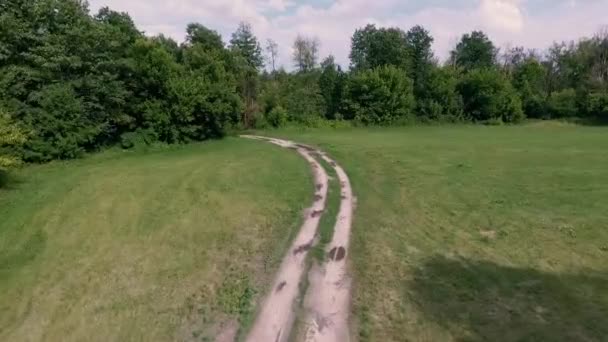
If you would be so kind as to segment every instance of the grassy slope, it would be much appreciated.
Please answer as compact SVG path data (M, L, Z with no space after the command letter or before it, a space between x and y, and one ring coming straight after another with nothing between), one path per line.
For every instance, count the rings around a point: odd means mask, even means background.
M337 159L351 176L358 203L354 220L353 254L356 288L354 311L359 335L363 341L444 341L457 340L480 341L584 341L601 340L608 336L608 226L608 129L543 124L534 126L502 127L473 127L467 126L272 132L268 133L319 145Z
M22 182L11 184L12 189L0 191L0 340L9 341L33 340L121 340L203 340L217 332L221 324L239 317L245 326L251 318L252 300L259 299L297 228L301 209L312 201L312 181L306 162L294 154L266 144L232 138L225 140L149 153L109 152L82 160L22 169Z

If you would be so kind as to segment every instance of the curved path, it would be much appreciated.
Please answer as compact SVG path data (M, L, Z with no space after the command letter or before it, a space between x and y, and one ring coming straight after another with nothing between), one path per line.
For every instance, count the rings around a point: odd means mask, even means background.
M306 270L306 257L316 240L319 221L325 209L328 186L328 175L316 158L322 158L334 168L341 184L341 202L332 240L327 249L327 259L322 265L314 266L308 276L310 285L305 296L305 341L343 342L350 339L348 324L350 307L350 278L347 272L346 258L348 249L354 201L350 182L344 170L323 152L309 146L285 140L257 136L245 135L244 138L267 141L282 147L294 149L309 162L313 170L316 187L315 200L308 212L301 228L288 253L284 258L274 281L273 286L262 305L254 324L246 340L252 342L264 341L279 342L288 340L295 319L301 281ZM296 340L303 339L296 336Z

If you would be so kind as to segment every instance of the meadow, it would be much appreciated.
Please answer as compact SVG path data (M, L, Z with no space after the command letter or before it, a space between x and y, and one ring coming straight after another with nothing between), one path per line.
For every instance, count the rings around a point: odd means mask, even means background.
M603 341L608 334L608 213L608 137L605 127L587 127L548 121L516 126L476 126L470 125L321 129L288 128L258 132L318 146L340 163L350 176L357 201L349 261L355 285L352 312L352 333L361 341ZM220 141L131 152L112 150L79 160L24 167L0 191L0 340L211 340L228 327L238 327L240 339L244 336L282 258L300 224L302 210L312 202L313 188L309 165L295 153L261 142L229 137ZM321 245L312 250L311 260L322 260L336 210L335 179L328 209L320 222Z
M23 168L0 191L0 341L134 341L211 340L223 330L234 328L245 330L252 318L257 300L262 296L293 236L299 227L302 209L312 201L312 179L306 162L296 155L262 144L229 137L225 140L146 152L109 151L80 160Z
M608 335L608 214L606 207L608 196L608 136L604 127L586 127L550 122L538 122L520 126L442 126L395 128L359 128L335 130L284 130L270 134L316 145L334 157L349 172L357 200L353 230L352 265L355 281L353 333L363 341L603 341Z

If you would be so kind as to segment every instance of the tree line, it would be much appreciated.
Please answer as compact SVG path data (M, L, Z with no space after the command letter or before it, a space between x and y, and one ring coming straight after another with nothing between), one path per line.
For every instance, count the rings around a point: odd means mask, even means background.
M293 44L293 73L277 67L278 45L270 39L262 46L248 23L240 23L226 45L218 32L197 23L187 25L185 42L180 44L164 35L148 37L136 27L129 15L104 8L91 15L86 2L76 0L7 0L0 3L0 169L16 165L19 161L36 162L74 158L86 152L114 145L130 148L139 144L166 143L184 143L222 137L232 129L278 127L290 122L313 126L346 121L359 124L384 125L439 121L467 121L485 123L516 123L527 117L543 119L570 117L608 120L608 31L574 42L555 43L543 52L516 47L500 51L482 31L464 34L444 64L440 63L432 51L433 38L425 28L417 25L407 31L368 25L356 30L351 39L350 68L344 71L331 56L319 59L319 39L298 35Z

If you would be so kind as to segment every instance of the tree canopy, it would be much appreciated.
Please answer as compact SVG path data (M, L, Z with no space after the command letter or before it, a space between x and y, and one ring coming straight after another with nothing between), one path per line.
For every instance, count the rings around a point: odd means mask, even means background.
M489 68L494 66L496 61L497 50L493 43L483 31L473 31L472 33L463 35L460 41L451 53L451 63L456 66L460 67L467 71L476 68Z
M313 126L322 125L325 120L347 120L365 124L402 124L407 122L456 121L516 123L526 117L543 119L576 117L588 120L608 120L608 29L575 41L555 42L543 51L515 47L499 50L483 31L475 31L463 35L443 66L431 50L434 39L430 31L417 24L406 31L396 27L381 27L370 24L356 30L351 37L350 70L344 70L333 56L320 56L320 39L295 33L291 51L294 70L288 73L278 62L283 53L273 39L265 39L265 55L251 25L245 22L238 24L227 45L219 33L201 23L189 23L185 29L185 40L181 44L164 35L147 36L137 28L130 15L105 7L91 15L85 2L74 0L10 0L0 3L0 152L3 168L19 161L40 162L78 157L85 153L118 144L127 149L141 144L182 143L222 137L233 129L284 125L288 122Z

